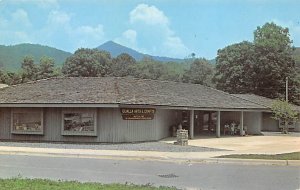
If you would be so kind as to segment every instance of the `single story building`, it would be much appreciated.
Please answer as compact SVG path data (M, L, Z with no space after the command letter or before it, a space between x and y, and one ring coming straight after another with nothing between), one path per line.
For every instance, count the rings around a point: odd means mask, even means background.
M246 129L248 134L260 134L261 130L266 128L263 115L271 110L268 106L234 95L208 87L200 85L166 81L139 79L128 77L70 77L68 78L54 78L35 81L7 87L0 90L0 140L44 141L63 142L124 142L155 141L172 135L172 131L180 124L189 131L190 139L197 135L208 135L212 134L218 137L227 133L225 125L231 123L236 124L241 132Z
M269 110L269 112L263 112L262 126L261 130L264 131L278 131L281 126L277 120L272 119L272 114ZM237 96L245 100L247 100L264 106L271 109L273 101L275 100L268 98L252 94L235 94L235 96ZM298 132L300 132L300 117L297 121L290 126L290 130ZM293 109L294 110L300 113L300 106L298 106L291 104L291 105Z

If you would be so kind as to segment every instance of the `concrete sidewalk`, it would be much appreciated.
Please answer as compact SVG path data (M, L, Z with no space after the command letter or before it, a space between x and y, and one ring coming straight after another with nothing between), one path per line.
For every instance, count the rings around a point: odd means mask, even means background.
M217 156L235 154L277 154L293 152L300 152L300 137L278 136L274 137L264 136L250 136L246 137L236 137L214 138L202 138L200 137L189 141L189 145L230 150L232 151L191 152L169 152L147 151L112 150L73 149L53 148L18 147L14 146L0 146L0 154L26 155L41 156L71 157L86 158L111 159L151 160L175 162L192 162L211 163L252 164L275 165L287 165L300 166L300 161L286 160L274 160L240 159L213 158ZM169 138L162 141L166 143L173 143L175 139Z
M196 146L206 147L219 149L232 150L231 154L278 154L294 152L300 152L300 136L291 135L286 135L264 136L226 136L219 138L203 136L199 136L194 138L193 140L189 140L189 145ZM175 138L167 138L161 141L168 143L173 143L175 140Z

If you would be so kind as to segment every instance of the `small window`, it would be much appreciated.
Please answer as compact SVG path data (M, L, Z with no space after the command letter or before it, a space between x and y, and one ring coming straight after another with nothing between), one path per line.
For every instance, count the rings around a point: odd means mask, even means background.
M82 109L80 110L73 110L67 111L69 110L64 110L62 114L63 118L62 129L62 134L65 135L75 135L92 136L96 136L96 110L86 110Z
M21 108L16 108L12 110L11 119L12 133L15 134L43 134L43 114L42 109L37 108L25 108L19 109Z
M287 125L289 129L291 129L295 128L296 122L296 120L291 120L287 122ZM284 120L279 120L279 127L280 129L284 127L285 123Z

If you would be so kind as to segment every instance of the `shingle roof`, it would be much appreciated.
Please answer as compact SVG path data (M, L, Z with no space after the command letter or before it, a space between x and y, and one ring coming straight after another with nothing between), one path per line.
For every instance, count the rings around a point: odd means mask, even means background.
M266 107L231 95L222 91L196 84L191 84L167 81L141 79L137 79L129 77L87 77L85 78L73 77L67 78L55 78L42 80L21 84L0 89L0 104L10 104L14 103L31 104L56 104L60 103L69 104L77 103L82 104L89 104L93 103L102 104L117 104L140 105L167 106L179 106L201 108L217 108L240 109L266 109Z
M251 94L235 94L233 95L241 98L242 98L242 99L250 101L264 106L270 108L272 107L272 103L274 102L274 99L268 98L262 96ZM294 110L296 110L300 112L300 106L295 105L291 104Z

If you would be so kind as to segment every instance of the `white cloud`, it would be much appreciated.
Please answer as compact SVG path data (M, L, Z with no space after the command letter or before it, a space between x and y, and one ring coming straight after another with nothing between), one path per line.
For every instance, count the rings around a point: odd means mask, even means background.
M140 22L144 22L147 24L157 25L158 24L167 25L169 24L169 20L164 14L164 13L154 6L150 6L146 4L139 4L137 7L130 12L130 22L133 23Z
M55 46L55 43L60 43L63 39L65 42L64 44L68 43L69 33L72 29L70 24L71 18L71 14L61 11L53 10L48 13L47 21L46 21L44 26L38 30L35 31L35 36L37 36L36 40L41 40L36 42L38 43L42 43L47 44L51 46ZM57 47L59 48L63 48L65 49L67 47Z
M165 15L163 11L158 9L157 7L145 4L138 4L129 14L130 27L133 28L122 33L122 35L115 40L122 44L136 49L145 53L162 56L179 57L183 57L187 56L191 52L185 45L180 37L176 35L175 31L171 30L171 24L169 18Z
M6 17L8 18L1 17L1 14L0 17L0 28L9 29L22 29L25 27L29 27L32 25L30 20L28 16L28 14L25 10L21 9L17 9L17 10L11 13Z
M0 17L0 43L3 44L8 44L10 45L18 43L27 43L31 42L31 38L28 31L30 30L32 25L28 16L28 14L25 10L21 9L18 9L13 12L7 14L7 18Z
M45 20L39 28L33 28L29 18L30 12L27 13L24 9L16 9L9 13L9 12L5 15L0 15L0 44L15 44L27 42L44 44L68 51L74 52L79 47L93 48L104 42L104 38L105 34L103 25L99 24L91 25L84 24L75 25L73 24L74 14L59 10L60 9L52 9L48 11L48 15L46 15ZM20 0L20 3L30 2L42 5L43 3L48 4L54 4L58 1L48 0L44 1L40 0L35 1L33 0L24 1L26 0ZM17 3L17 1L12 0L12 3Z
M134 49L138 49L136 42L137 37L137 33L136 31L132 29L127 29L129 30L124 31L121 36L122 37L115 38L114 41L118 43Z
M51 11L48 16L48 25L55 25L53 26L62 25L69 24L69 23L71 19L71 15L61 11Z
M17 25L21 26L30 27L31 25L31 23L28 17L28 15L26 11L22 9L20 9L16 10L16 11L12 13L12 20L13 24L17 26Z
M65 43L60 43L63 47L57 47L72 52L81 47L89 48L93 48L97 46L103 42L105 34L103 25L99 24L95 26L88 25L84 25L74 26L72 24L73 14L62 11L55 11L51 11L48 16L48 19L45 26L41 30L37 32L37 35L40 35L39 38L43 39L43 43L55 46L58 46L52 43L57 43L57 41L63 42Z
M99 25L95 27L87 26L81 26L76 29L76 31L80 34L88 36L95 39L100 39L102 38L104 34L103 27L102 25Z
M126 31L121 35L125 37L124 38L129 40L131 44L132 42L132 44L136 43L137 32L134 30L130 29Z
M166 52L164 53L169 54L174 56L179 55L187 56L188 53L190 53L189 49L185 46L180 38L175 36L168 36L164 42L163 41L163 46L166 51ZM173 52L169 52L170 49Z
M69 34L74 36L74 39L78 39L77 42L77 47L91 47L93 48L99 45L102 40L103 40L104 36L104 31L103 26L99 24L99 25L95 27L89 26L80 26L73 31L74 32L70 31L72 32Z
M8 20L4 18L1 18L0 16L0 28L4 28L7 27L8 24Z

